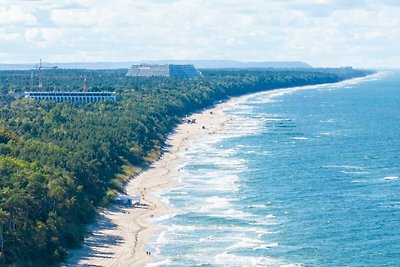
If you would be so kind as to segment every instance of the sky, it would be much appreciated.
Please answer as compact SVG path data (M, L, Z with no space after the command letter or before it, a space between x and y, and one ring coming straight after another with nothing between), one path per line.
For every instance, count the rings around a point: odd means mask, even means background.
M0 63L27 63L36 62L41 58L47 62L56 62L137 61L171 59L200 59L254 61L304 61L316 67L327 67L350 66L365 68L392 67L400 67L400 0L111 0L0 0Z

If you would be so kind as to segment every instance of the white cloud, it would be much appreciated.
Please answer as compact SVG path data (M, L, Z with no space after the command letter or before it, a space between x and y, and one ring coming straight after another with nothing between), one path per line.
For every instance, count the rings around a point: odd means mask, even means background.
M13 6L6 8L0 6L0 25L6 25L6 26L18 24L27 25L34 25L36 22L36 17L22 9L15 6Z
M57 44L61 43L61 38L65 35L64 31L59 29L53 28L29 28L25 30L25 35L24 33L25 40L38 46L41 47L45 48L50 45L53 44L57 45Z
M217 0L213 1L193 0L118 0L114 1L98 0L61 0L57 1L43 0L32 1L0 0L0 33L2 60L15 61L35 61L39 56L50 60L63 61L107 60L116 61L175 58L208 59L267 60L303 60L315 66L342 65L371 66L398 66L400 61L393 60L395 54L399 54L400 30L400 1L388 0L267 0Z
M8 42L18 40L16 39L20 38L20 34L16 33L8 33L5 29L1 29L0 27L0 41L4 41Z
M87 10L67 9L57 9L52 11L50 15L51 19L54 21L57 26L62 27L85 27L94 26L98 25L99 21L101 18L96 11L92 10Z

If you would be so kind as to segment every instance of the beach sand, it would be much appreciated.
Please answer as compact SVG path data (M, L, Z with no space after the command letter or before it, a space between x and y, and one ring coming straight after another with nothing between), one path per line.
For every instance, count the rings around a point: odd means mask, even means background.
M191 143L203 136L217 132L222 133L228 129L229 123L234 117L223 113L239 102L242 102L255 94L251 94L233 98L215 107L193 115L189 118L196 119L196 123L191 124L185 123L180 124L167 140L168 148L161 158L148 169L130 181L126 187L127 195L141 195L143 204L148 205L142 208L122 207L114 207L101 213L97 223L90 226L89 231L93 234L85 240L82 248L71 251L71 256L63 266L142 266L151 261L152 257L146 254L149 249L147 245L152 235L161 230L158 226L150 223L149 219L172 213L171 207L167 207L154 193L161 190L166 190L174 186L173 177L177 175L179 164L185 161L184 152L189 148ZM274 96L283 93L282 89L268 91L269 96ZM288 88L288 90L302 90L315 87L313 85L303 87ZM346 81L350 83L364 78L356 78Z
M196 119L196 123L181 123L167 141L168 148L161 158L148 169L131 180L126 187L127 195L141 195L142 201L146 206L136 207L114 207L102 212L96 224L90 225L89 230L93 233L85 241L82 248L71 251L71 256L63 266L142 266L153 259L151 255L147 255L147 244L152 235L161 230L155 225L150 223L149 219L156 218L171 212L170 208L165 205L154 193L160 190L165 190L174 186L173 177L177 175L179 164L184 161L184 151L188 149L191 142L195 142L199 137L223 131L227 126L232 117L227 115L223 112L238 99L233 99L215 107L190 116L191 119Z

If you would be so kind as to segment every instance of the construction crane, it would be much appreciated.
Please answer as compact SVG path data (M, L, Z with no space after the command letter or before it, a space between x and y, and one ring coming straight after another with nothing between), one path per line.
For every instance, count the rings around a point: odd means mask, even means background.
M91 87L88 86L88 78L86 73L82 75L65 75L47 76L42 76L42 78L51 78L56 80L57 79L78 79L82 80L82 84L83 92L87 92L87 89ZM31 76L31 88L33 84L33 76ZM91 80L93 79L89 79L89 81ZM31 74L33 75L32 72ZM21 75L22 77L22 74Z
M14 73L7 73L7 76L28 76L30 79L30 87L31 91L35 91L35 86L36 81L35 78L38 77L38 87L36 87L37 91L43 91L43 79L55 79L53 80L62 79L74 79L81 80L82 84L83 92L87 92L87 90L91 88L88 84L91 81L95 81L95 78L91 77L88 77L87 70L84 70L82 74L63 75L59 75L58 73L52 73L47 76L42 73L42 69L56 69L60 66L44 66L41 58L39 64L33 65L19 65L25 67L30 72ZM38 73L36 77L35 71L38 70ZM60 72L62 74L65 72ZM53 89L55 90L55 85Z
M42 59L40 59L39 67L37 64L35 67L39 72L39 80L38 89L39 91L43 91L42 74L42 69L55 69L59 67L57 66L42 66Z

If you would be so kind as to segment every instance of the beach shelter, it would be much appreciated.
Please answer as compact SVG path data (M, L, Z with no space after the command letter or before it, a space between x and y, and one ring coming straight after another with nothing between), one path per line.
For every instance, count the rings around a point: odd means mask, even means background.
M124 194L120 194L116 197L115 202L120 205L129 206L133 204L133 205L137 205L140 204L141 199L140 196L137 195L133 196L129 196Z
M138 195L133 195L135 196L131 196L131 201L133 205L139 205L141 201L141 197Z

